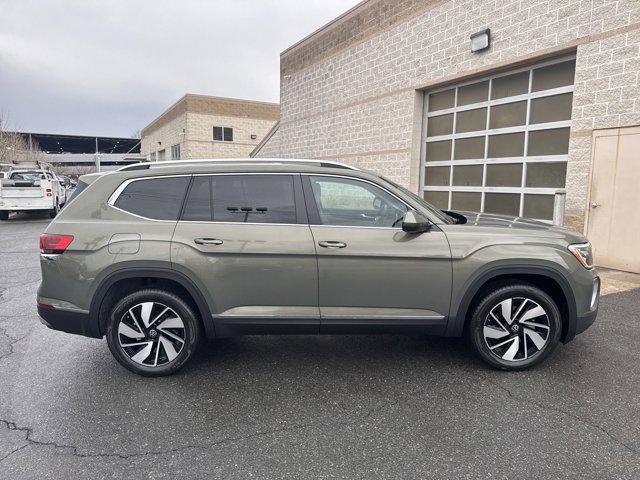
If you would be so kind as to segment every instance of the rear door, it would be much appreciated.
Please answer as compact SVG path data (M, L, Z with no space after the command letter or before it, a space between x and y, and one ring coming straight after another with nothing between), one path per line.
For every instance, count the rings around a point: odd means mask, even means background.
M319 299L322 333L370 331L374 330L394 332L441 332L445 326L450 304L451 278L450 250L444 233L435 226L428 232L417 234L403 232L401 228L402 219L409 207L400 199L378 185L361 179L332 175L303 175L311 227L317 250L319 279Z
M244 333L317 333L319 329L317 266L313 240L307 220L299 174L217 174L193 177L181 218L176 228L172 242L172 263L175 269L197 279L204 285L212 305L217 335L222 336Z

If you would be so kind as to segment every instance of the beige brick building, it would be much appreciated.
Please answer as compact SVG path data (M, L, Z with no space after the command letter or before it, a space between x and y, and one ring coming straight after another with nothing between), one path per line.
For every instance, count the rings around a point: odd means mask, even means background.
M247 157L275 124L279 115L279 105L272 103L225 98L190 94L186 94L157 118L142 130L141 152L149 161L179 159Z
M442 208L494 212L563 222L567 227L589 234L601 264L627 269L640 269L640 257L631 263L613 252L631 246L640 231L640 195L627 179L639 182L640 129L626 128L640 125L640 0L367 0L281 53L281 114L279 124L253 153L257 157L291 157L333 159L374 170L412 189ZM490 48L472 53L470 35L490 28ZM566 188L566 206L562 210L562 190ZM635 212L623 206L635 205Z

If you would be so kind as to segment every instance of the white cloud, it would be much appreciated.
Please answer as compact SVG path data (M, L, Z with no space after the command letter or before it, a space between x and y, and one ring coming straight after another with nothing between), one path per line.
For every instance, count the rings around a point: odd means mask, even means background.
M37 1L33 0L0 0L0 107L21 130L54 133L113 135L127 136L133 131L142 127L186 92L272 101L279 101L279 53L320 26L356 4L358 0L119 0L99 1L77 0Z

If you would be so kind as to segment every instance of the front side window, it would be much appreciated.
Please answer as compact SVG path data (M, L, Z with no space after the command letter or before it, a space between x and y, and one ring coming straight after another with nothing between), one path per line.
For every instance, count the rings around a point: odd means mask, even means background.
M137 180L128 184L115 201L114 206L133 214L152 219L161 220L177 220L179 215L186 188L189 182L189 176L173 177Z
M403 218L408 209L404 203L384 190L367 182L351 179L335 177L311 176L310 182L322 225L374 227L383 227L392 228L400 226Z
M215 126L213 128L213 141L220 141L233 142L233 128L229 127Z
M293 177L289 175L214 175L195 177L192 184L186 203L182 219L192 221L212 221L225 222L293 224L297 222L294 195Z

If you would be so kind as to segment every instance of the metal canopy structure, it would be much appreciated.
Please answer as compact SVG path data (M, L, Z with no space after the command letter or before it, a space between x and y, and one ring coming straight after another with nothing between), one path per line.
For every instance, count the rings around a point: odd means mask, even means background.
M93 154L97 153L104 154L140 154L140 140L129 138L65 135L49 134L19 132L29 144L37 145L42 150L49 154Z

